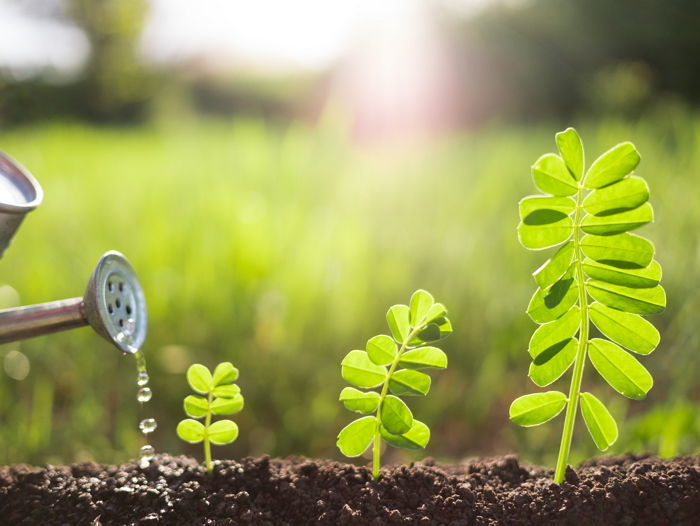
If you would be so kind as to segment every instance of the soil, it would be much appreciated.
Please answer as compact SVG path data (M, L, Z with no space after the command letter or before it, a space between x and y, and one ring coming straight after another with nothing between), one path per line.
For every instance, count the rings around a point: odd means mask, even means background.
M209 476L193 458L159 455L148 469L140 469L135 462L116 467L88 463L62 467L46 466L41 469L23 465L0 467L0 525L244 525L372 525L415 524L460 526L477 525L694 525L700 524L700 456L663 461L653 457L601 457L567 473L567 482L560 486L551 482L552 470L520 464L515 456L476 460L457 465L441 465L429 459L411 465L384 467L380 481L373 481L367 468L327 460L252 458L217 463L214 474Z

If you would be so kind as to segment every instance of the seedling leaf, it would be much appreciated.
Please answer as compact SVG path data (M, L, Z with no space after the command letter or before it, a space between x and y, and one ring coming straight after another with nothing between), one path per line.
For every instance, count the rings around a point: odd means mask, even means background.
M340 394L339 400L343 402L344 406L349 410L363 414L373 413L379 405L380 397L379 393L373 391L365 392L359 390L351 387L345 387Z
M636 168L640 161L640 156L633 144L629 142L625 142L615 146L603 154L597 159L593 163L583 179L583 185L589 189L595 189L607 186L621 179L630 173Z
M613 341L632 351L645 355L651 353L660 342L660 335L657 329L649 322L637 314L626 313L606 306L595 301L590 307L590 316L592 321L601 333Z
M609 384L622 395L637 400L644 398L653 385L653 380L649 372L631 355L610 341L601 339L592 339L589 343L589 356L594 367Z
M393 373L389 381L389 389L394 395L401 396L405 395L412 396L423 396L428 394L431 384L431 379L427 374L414 370L406 369L402 369Z
M534 358L530 366L528 375L536 385L543 387L552 383L562 376L571 366L575 360L578 343L578 339L570 338L552 346Z
M380 414L381 424L390 432L394 434L402 434L408 431L411 427L413 421L413 417L411 412L407 405L398 397L391 395L387 395L382 404L380 410Z
M652 261L654 254L654 247L651 242L637 235L626 233L608 236L586 235L581 239L581 247L586 256L596 261L621 268L644 268Z
M583 202L583 206L586 212L595 215L602 215L634 209L646 202L649 197L649 189L647 183L642 178L635 176L630 176L618 182L591 192Z
M425 322L427 315L434 303L434 297L428 292L422 289L417 291L411 296L409 311L409 321L411 326L416 326Z
M584 154L582 141L574 128L568 128L556 134L556 143L562 158L563 158L567 167L572 175L577 181L581 179L583 173L584 161Z
M209 406L207 399L202 397L193 395L188 395L184 400L183 404L185 413L189 416L195 418L201 418L206 416Z
M619 285L636 288L648 288L656 286L659 282L661 278L662 272L660 265L656 261L652 261L647 267L641 269L631 268L633 269L615 267L591 260L587 258L583 263L583 268L586 274L593 279Z
M216 397L227 398L232 398L240 393L240 387L235 384L228 384L224 385L221 385L214 388L213 393Z
M393 361L397 353L396 342L391 337L384 335L378 335L368 340L366 347L366 351L371 361L377 365L388 365Z
M406 352L402 355L399 361L399 365L411 369L443 369L447 367L448 360L446 354L441 350L435 347L421 347Z
M586 426L597 447L602 451L606 450L615 443L618 437L618 430L617 425L614 419L602 402L590 393L584 392L580 393L581 405L581 409Z
M548 289L538 289L531 299L527 309L528 314L532 320L538 323L544 323L556 320L568 311L574 304L578 298L578 290L575 284L573 272L570 271Z
M213 423L206 431L208 437L214 445L223 445L233 442L238 436L239 431L236 423L230 420L220 420Z
M366 351L354 350L349 352L341 363L341 374L344 379L353 385L360 387L368 388L375 387L383 383L386 378L387 372L386 367L373 363Z
M597 235L608 235L626 232L637 228L645 224L653 221L654 217L652 206L648 202L634 209L607 215L587 215L583 220L581 224L582 230L587 233Z
M401 435L392 434L385 428L381 425L380 432L382 437L386 442L395 447L412 450L425 448L430 440L430 430L426 424L414 419L410 430Z
M639 314L653 314L662 312L665 308L666 304L666 297L664 289L660 285L650 288L634 288L617 285L597 280L591 280L587 282L588 292L592 298L609 307L627 312Z
M541 289L546 289L557 281L569 270L574 254L574 243L571 241L559 248L554 256L546 262L533 273L533 277Z
M371 416L366 416L352 422L342 429L338 435L336 444L342 453L348 457L356 457L361 455L368 448L374 437L377 426L377 421L375 417Z
M539 210L532 213L521 222L518 227L518 233L521 244L527 248L537 250L555 246L569 239L573 232L573 223L571 218L567 215L551 210Z
M214 386L213 382L213 378L208 368L200 364L193 364L188 369L186 374L189 385L195 391L202 394L206 394L213 390Z
M231 362L222 362L216 366L213 375L213 385L218 386L225 384L236 381L239 376L239 372L237 368L235 368Z
M199 443L204 439L205 433L205 428L203 424L193 419L185 419L180 421L176 430L179 437L183 440L190 443Z
M574 212L576 204L574 200L568 197L534 196L530 196L522 199L519 203L519 211L520 219L524 221L532 214L541 210L547 210L555 212L561 216L568 216Z
M539 425L557 416L567 404L567 399L564 393L557 391L550 391L542 393L537 393L525 395L518 398L513 401L510 407L509 414L510 419L521 426L527 427Z
M214 415L231 415L240 412L244 406L244 399L242 395L238 394L231 398L216 398L211 405L211 410Z
M557 196L568 196L577 193L577 184L561 157L550 153L542 156L532 165L532 175L536 185L542 191Z
M405 305L394 305L387 311L387 320L393 336L397 342L404 343L408 338L410 332L409 307Z

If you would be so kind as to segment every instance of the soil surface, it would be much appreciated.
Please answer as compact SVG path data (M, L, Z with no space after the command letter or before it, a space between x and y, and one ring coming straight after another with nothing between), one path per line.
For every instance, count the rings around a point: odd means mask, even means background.
M375 525L414 524L462 526L475 525L692 525L700 525L700 456L665 461L650 457L601 457L567 473L567 482L559 486L551 482L552 471L534 466L521 466L515 456L476 460L457 465L439 465L430 459L410 465L384 467L380 481L373 481L367 468L327 460L252 458L217 463L214 474L209 476L193 458L159 455L146 470L133 463L115 467L88 463L62 467L45 466L41 468L19 465L0 468L0 525L241 525Z

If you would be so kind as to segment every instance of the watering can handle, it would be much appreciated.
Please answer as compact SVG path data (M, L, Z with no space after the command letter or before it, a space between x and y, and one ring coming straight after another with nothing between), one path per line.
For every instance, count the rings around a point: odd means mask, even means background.
M87 318L84 313L82 297L67 299L8 309L0 310L0 343L6 343L84 326L88 324Z

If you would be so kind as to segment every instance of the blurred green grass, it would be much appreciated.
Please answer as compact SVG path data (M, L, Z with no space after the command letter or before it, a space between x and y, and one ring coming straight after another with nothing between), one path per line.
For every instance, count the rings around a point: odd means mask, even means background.
M136 365L87 329L0 346L0 360L11 370L20 350L32 366L21 382L0 372L0 463L65 463L88 459L118 463L134 457L143 441L136 426L140 417L155 416L160 424L151 441L158 451L202 455L198 448L180 443L174 431L187 389L183 372L190 363L232 360L239 368L247 408L237 416L241 438L217 453L228 458L246 454L303 455L341 458L334 445L337 431L351 419L336 399L343 386L338 365L345 353L386 329L384 315L389 305L407 301L414 288L426 288L449 307L455 331L444 346L451 362L447 372L436 373L429 397L411 402L414 413L434 430L427 452L410 455L392 450L386 461L432 456L448 460L513 451L531 461L554 463L562 420L526 431L508 422L507 409L513 397L537 390L527 379L527 343L534 326L523 311L536 286L529 275L544 259L519 247L515 233L518 199L535 192L528 167L542 153L553 150L557 124L495 126L428 145L407 145L384 149L355 148L335 129L268 125L258 120L125 129L88 127L64 122L0 133L0 146L31 170L44 186L45 202L29 216L0 264L0 281L15 288L24 304L80 295L100 254L112 248L124 252L138 271L146 291L150 320L146 351L154 397L141 411L136 400ZM614 451L648 451L669 455L698 451L698 333L695 320L700 301L700 207L700 116L674 107L636 121L574 122L585 140L589 160L619 141L633 140L644 157L638 171L649 181L657 219L643 234L655 241L669 299L668 311L652 320L663 332L660 349L644 360L657 382L646 401L628 403L591 374L585 374L584 386L601 396L621 422L621 437ZM574 460L596 453L580 419L574 440Z

